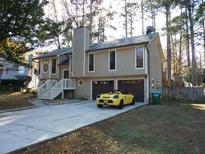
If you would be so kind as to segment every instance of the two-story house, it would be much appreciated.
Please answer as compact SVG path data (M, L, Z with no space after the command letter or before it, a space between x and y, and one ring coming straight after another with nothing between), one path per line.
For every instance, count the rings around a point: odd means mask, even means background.
M38 93L39 98L44 99L53 99L59 96L66 96L80 98L90 99L94 100L97 96L99 94L116 90L121 90L134 94L136 102L148 102L150 95L153 90L162 91L162 65L163 53L158 33L152 33L145 35L128 38L119 39L107 42L101 42L97 44L90 44L90 34L89 29L85 27L74 29L73 36L73 42L72 49L70 48L59 49L40 56L34 59L38 59L39 65L39 77L42 84L39 88Z

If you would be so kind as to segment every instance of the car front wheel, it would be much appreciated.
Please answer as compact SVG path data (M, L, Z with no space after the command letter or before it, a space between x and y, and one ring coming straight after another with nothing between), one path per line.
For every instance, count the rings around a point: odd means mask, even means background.
M97 107L100 108L104 107L102 106L104 105L99 105L98 103Z
M122 109L124 107L124 103L123 100L121 100L118 106L118 109Z
M135 103L135 99L133 97L131 105L134 105Z

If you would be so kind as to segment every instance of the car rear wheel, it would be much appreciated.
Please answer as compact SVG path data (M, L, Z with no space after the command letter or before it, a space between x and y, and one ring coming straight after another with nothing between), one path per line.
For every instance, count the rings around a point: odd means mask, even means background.
M131 105L134 105L135 103L135 99L133 97Z
M104 107L102 106L104 105L99 105L98 103L97 107L100 108Z
M124 107L124 103L123 100L121 100L118 106L118 109L122 109Z

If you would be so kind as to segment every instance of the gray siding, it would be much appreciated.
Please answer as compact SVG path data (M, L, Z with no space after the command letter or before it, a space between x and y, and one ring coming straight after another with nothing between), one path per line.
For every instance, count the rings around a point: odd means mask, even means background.
M158 90L162 91L162 60L160 54L160 50L158 42L157 38L158 39L160 38L156 37L154 37L156 38L152 40L148 46L150 52L149 53L149 57L150 69L149 73L150 83L150 91L153 91ZM159 89L157 89L157 85L159 81L160 82L161 88ZM152 80L154 80L154 89L152 89Z
M62 78L59 76L61 72L60 64L59 66L58 64L63 61L67 58L67 57L63 55L61 57L60 55L58 59L58 57L54 57L44 58L39 60L41 65L41 71L39 77L41 80L48 79L54 79L58 80ZM56 74L51 74L51 65L52 65L51 61L52 59L56 59L57 65L56 70ZM43 70L43 63L45 63L46 61L49 65L49 69L47 73L44 73ZM68 65L63 66L69 68L69 65Z
M91 79L83 79L84 83L84 84L81 88L78 84L78 81L82 79L76 79L75 82L76 82L76 86L75 86L76 88L74 92L75 99L76 98L90 99L91 97Z
M135 49L138 47L143 47L145 46L131 46L133 47L119 48L118 49L99 51L93 52L95 55L95 71L93 72L89 72L88 69L88 52L86 55L86 63L85 67L86 71L86 77L90 77L115 76L120 76L135 75L139 75L146 74L147 70L147 62L146 58L147 52L145 47L144 49L144 68L136 69L136 68ZM116 70L113 71L109 70L109 51L113 51L114 50L116 51Z

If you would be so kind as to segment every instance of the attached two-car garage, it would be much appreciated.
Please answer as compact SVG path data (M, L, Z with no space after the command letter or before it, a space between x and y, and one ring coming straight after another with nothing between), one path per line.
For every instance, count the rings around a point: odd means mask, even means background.
M117 80L117 84L118 90L130 93L134 95L135 97L136 102L144 102L144 79L137 79L133 80ZM96 97L100 94L108 92L114 91L114 80L106 80L104 81L92 81L92 99L96 99Z
M118 88L120 91L124 91L130 93L135 96L135 101L138 102L144 102L144 80L142 79L138 79L140 80L118 80Z
M93 81L92 84L92 98L94 101L99 94L115 91L114 90L114 81L112 80L108 81L108 80L106 81Z

